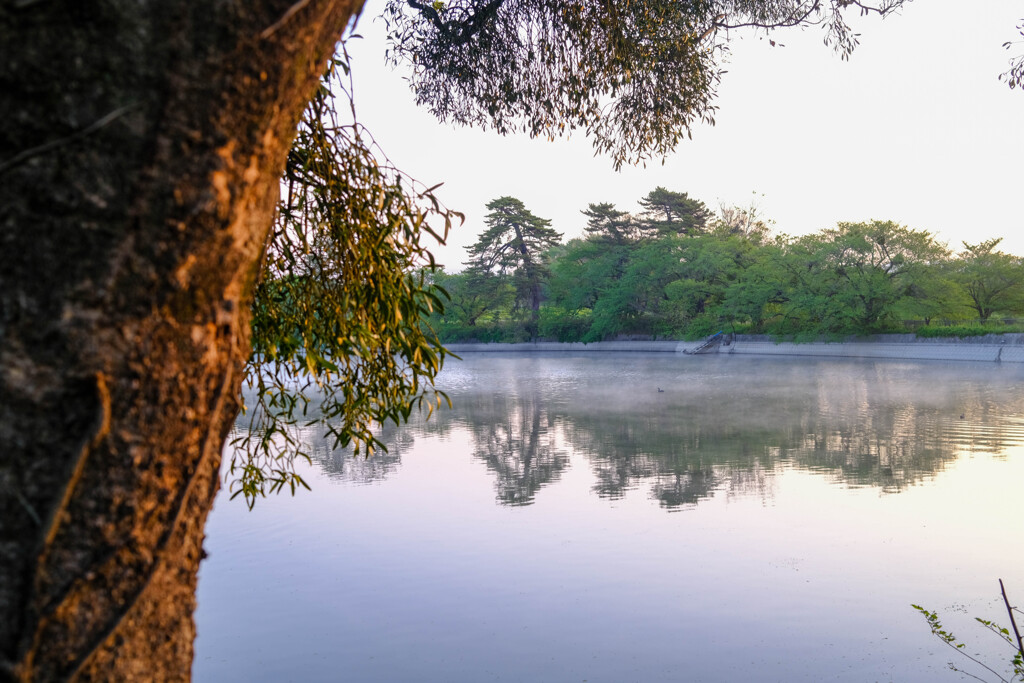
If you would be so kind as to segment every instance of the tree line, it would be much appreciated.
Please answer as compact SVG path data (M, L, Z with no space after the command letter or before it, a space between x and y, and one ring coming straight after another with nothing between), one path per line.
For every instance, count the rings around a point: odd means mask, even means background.
M1004 319L1024 314L1024 258L999 251L1000 239L990 239L953 251L929 231L912 229L892 221L842 222L813 234L795 237L774 233L755 206L721 206L716 212L687 194L658 187L639 200L639 212L620 211L612 203L593 203L581 212L588 218L584 236L564 242L548 220L535 216L518 198L502 197L487 203L486 228L472 247L464 271L435 273L433 281L449 295L443 312L434 313L430 322L443 341L522 341L539 339L588 342L627 338L697 338L720 330L795 338L908 331L908 321L919 335L975 334L1016 329Z

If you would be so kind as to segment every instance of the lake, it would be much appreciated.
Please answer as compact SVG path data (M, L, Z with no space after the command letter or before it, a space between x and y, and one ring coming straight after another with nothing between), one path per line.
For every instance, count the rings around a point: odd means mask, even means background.
M314 490L261 500L252 512L221 490L207 526L207 558L200 570L194 676L196 681L587 681L958 681L945 665L958 655L932 636L911 602L939 611L945 625L1002 672L1010 650L972 621L976 615L1008 625L996 580L1001 577L1016 604L1024 601L1024 365L701 356L631 353L503 355L487 353L450 361L438 380L455 407L383 433L390 452L356 460L311 431L303 434L315 457L302 471Z

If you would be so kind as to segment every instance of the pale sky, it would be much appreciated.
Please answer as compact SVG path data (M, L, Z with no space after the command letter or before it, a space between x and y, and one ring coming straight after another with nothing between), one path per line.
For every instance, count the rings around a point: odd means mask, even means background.
M568 238L582 235L585 219L579 212L592 202L612 202L621 210L636 211L638 199L657 186L687 193L715 210L720 203L747 205L756 197L762 216L775 221L774 231L797 236L833 226L840 221L894 220L911 228L930 231L954 249L992 237L1004 237L1001 250L1024 255L1024 91L1010 89L996 77L1007 69L1010 54L1001 44L1020 37L1016 27L1024 16L1024 4L1018 0L918 0L884 21L873 18L857 21L862 42L847 62L822 43L824 31L817 27L773 34L786 47L773 47L753 34L733 33L732 52L719 90L716 126L700 126L666 161L614 171L610 158L593 156L589 140L580 131L567 140L550 142L442 124L414 104L402 71L384 65L384 23L376 18L383 0L369 0L357 30L366 39L350 42L358 116L397 167L429 186L443 181L437 195L450 207L466 214L466 220L434 254L450 270L458 270L483 227L486 203L499 196L513 195Z

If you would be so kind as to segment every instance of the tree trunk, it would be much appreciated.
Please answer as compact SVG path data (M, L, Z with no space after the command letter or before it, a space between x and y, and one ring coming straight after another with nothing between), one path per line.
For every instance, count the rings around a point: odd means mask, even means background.
M5 0L0 6L0 336L0 680L173 680L189 678L192 661L194 594L205 520L217 488L221 449L236 412L242 366L248 354L248 308L278 194L278 180L298 118L330 53L361 0Z

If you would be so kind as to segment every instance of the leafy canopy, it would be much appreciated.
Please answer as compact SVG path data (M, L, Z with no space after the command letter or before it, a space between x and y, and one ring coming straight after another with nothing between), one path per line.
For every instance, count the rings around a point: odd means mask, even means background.
M441 120L493 128L502 134L520 132L552 138L578 128L586 131L598 152L610 154L616 166L668 155L698 122L714 123L714 96L723 70L720 65L730 30L742 28L761 30L817 24L826 27L826 40L846 56L858 42L845 17L849 12L889 14L906 0L878 0L873 4L848 0L638 0L623 3L612 0L389 0L384 13L391 45L390 60L412 64L411 84L418 104L425 106Z
M262 281L257 285L252 311L252 354L247 366L243 402L250 414L248 430L237 438L229 469L232 490L253 505L258 495L306 485L294 467L299 450L298 430L315 425L333 437L335 447L354 444L356 454L384 446L372 430L384 422L406 420L415 406L435 406L447 398L432 386L447 353L432 330L421 323L433 312L442 310L443 291L432 286L427 275L435 266L433 257L421 242L427 234L442 242L453 221L462 216L443 207L433 194L379 159L371 140L354 119L342 121L333 91L349 96L347 56L342 48L305 112L286 165L278 214L268 242Z
M882 331L891 324L901 301L917 293L914 284L930 266L946 258L949 252L929 232L913 230L889 221L873 221L866 223L840 222L837 227L796 239L788 258L788 268L791 274L788 311L792 316L812 320L820 331L835 333L861 333Z
M1020 307L1024 302L1024 259L1001 252L996 248L1003 238L995 238L976 244L964 243L964 247L954 268L954 279L965 289L970 301L969 306L975 311L982 322L988 320L996 311Z

